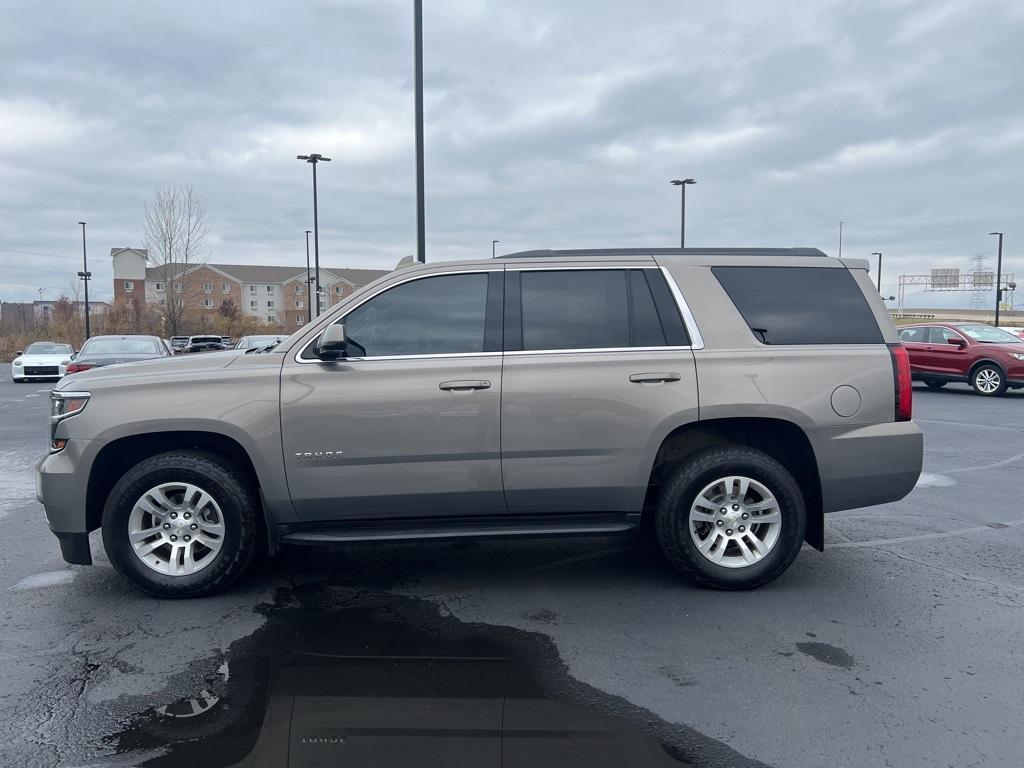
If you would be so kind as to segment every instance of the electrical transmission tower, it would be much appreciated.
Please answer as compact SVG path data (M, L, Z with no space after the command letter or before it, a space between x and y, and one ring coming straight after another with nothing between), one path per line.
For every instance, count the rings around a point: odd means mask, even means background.
M971 310L981 310L987 306L987 293L982 286L995 280L990 276L986 281L986 277L993 274L987 265L987 256L983 254L977 254L971 257L969 273L972 277L973 290L971 291L970 306Z

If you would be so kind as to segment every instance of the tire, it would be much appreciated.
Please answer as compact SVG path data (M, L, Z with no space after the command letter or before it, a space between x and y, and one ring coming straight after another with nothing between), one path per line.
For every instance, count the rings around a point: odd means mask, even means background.
M926 381L924 382L929 389L936 390L943 388L947 382L943 381L936 381Z
M784 572L794 560L802 547L806 526L806 510L802 492L792 475L777 461L763 452L740 446L708 448L691 456L669 475L658 502L655 519L657 535L663 552L674 567L703 586L728 590L750 589L768 583ZM696 540L706 534L705 543L713 538L716 543L708 555L702 553ZM730 481L747 480L749 487L741 497L738 492L743 482L724 488L727 477ZM749 520L762 517L771 522L750 524ZM704 503L694 510L700 496ZM739 526L748 528L740 534ZM757 549L767 550L758 555Z
M991 363L984 363L976 368L971 374L970 383L976 394L988 397L994 397L1003 395L1007 388L1006 375L1000 367Z
M256 493L242 473L219 455L196 450L178 450L150 457L132 467L117 481L107 499L102 518L102 538L108 558L119 572L149 594L160 597L177 598L205 596L223 590L240 577L251 565L257 552L262 525L261 510ZM144 549L152 546L144 561L130 541L129 525L143 532L152 531L151 537L139 543ZM198 501L191 505L185 494ZM170 543L168 536L175 536L176 543ZM191 565L185 557L186 552L192 557Z

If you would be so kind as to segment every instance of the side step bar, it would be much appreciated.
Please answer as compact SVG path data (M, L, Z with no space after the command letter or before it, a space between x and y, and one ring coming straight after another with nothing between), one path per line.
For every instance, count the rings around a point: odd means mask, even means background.
M372 520L362 520L319 525L285 526L279 532L279 542L287 544L311 544L331 542L344 542L501 537L591 535L602 535L629 532L640 527L640 513L601 513L593 514L427 518Z

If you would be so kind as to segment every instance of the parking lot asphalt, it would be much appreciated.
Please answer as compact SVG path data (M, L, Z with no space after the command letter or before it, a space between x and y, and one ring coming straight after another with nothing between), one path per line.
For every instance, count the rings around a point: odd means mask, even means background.
M34 496L32 466L44 449L48 385L0 382L0 766L227 765L247 754L265 720L261 703L296 650L309 648L349 658L383 655L505 659L538 699L564 703L662 746L665 753L687 764L706 766L1020 766L1024 752L1024 501L1024 392L986 400L957 385L934 392L915 387L915 417L926 434L925 472L916 490L900 503L828 516L825 554L805 548L786 575L755 592L723 593L699 589L675 573L642 535L614 538L387 544L287 550L227 594L201 600L161 601L144 596L115 574L93 534L94 567L65 565Z

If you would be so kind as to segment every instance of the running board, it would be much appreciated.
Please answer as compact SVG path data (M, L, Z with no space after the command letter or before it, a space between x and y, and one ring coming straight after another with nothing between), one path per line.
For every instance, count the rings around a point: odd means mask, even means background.
M299 527L289 525L281 531L279 542L289 544L311 544L331 542L345 542L506 537L592 535L625 533L640 528L640 513L602 513L598 514L506 516L393 520L367 520Z

